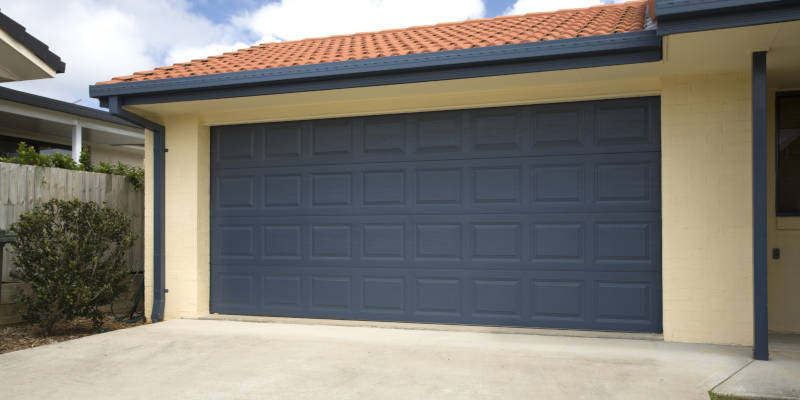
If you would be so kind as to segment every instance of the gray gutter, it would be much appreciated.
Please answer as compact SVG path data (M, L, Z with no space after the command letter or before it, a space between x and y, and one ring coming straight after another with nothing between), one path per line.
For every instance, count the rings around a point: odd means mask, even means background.
M667 18L679 16L698 15L716 13L722 11L727 12L739 8L743 8L766 7L779 5L783 3L789 3L792 1L780 0L655 0L655 13L656 19Z
M167 151L165 147L165 127L123 109L118 97L112 97L109 101L110 113L125 119L142 127L153 131L153 161L154 167L153 210L153 304L151 316L151 322L162 321L164 317L165 299L165 259L164 255L165 243L165 155Z
M749 26L800 20L800 2L793 0L655 0L655 13L658 26L657 31L660 36L682 33L721 29Z
M654 30L598 36L417 54L257 70L179 78L97 85L90 86L90 95L104 102L111 96L124 96L123 104L127 105L248 96L281 93L430 81L602 66L657 61L661 59L661 41Z
M57 73L63 73L65 70L65 63L61 60L59 56L50 51L48 46L27 32L24 26L21 25L0 11L0 30L4 31L28 49L44 62Z
M49 98L7 88L0 86L0 99L44 109L55 111L77 116L84 117L115 124L135 128L139 128L140 126L122 118L113 115L108 112L78 105Z

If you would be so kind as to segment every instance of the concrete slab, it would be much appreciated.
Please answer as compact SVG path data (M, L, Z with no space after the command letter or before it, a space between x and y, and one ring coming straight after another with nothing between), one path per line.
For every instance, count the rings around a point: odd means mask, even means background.
M173 320L0 355L0 367L3 382L3 399L75 398L80 399L200 398L205 399L362 399L366 398L501 399L531 398L554 399L708 399L707 391L751 361L749 348L672 343L650 340L568 337L482 332L466 332L205 320Z
M726 396L738 399L800 399L800 335L778 335L770 337L770 361L753 361L740 371L729 378L713 389L714 394L720 396Z

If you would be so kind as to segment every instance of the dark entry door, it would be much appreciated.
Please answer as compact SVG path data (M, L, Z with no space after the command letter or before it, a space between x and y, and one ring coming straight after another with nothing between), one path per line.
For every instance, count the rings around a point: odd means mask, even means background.
M644 98L215 127L212 131L212 265L211 312L233 314L638 331L661 331L661 259L659 98Z

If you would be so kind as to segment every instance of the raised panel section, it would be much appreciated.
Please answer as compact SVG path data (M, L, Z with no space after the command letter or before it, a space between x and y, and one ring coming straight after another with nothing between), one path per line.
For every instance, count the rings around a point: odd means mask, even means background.
M533 114L533 124L532 145L536 148L580 147L582 144L582 127L579 109L565 109L563 107L555 107L548 106L536 108Z
M250 208L254 206L254 176L224 176L218 178L217 201L220 208Z
M584 312L583 307L584 285L583 281L567 281L535 280L531 282L531 318L538 320L566 320L579 321L583 319Z
M265 258L282 259L300 259L302 255L302 228L298 225L271 225L264 227L263 233L264 239L264 248L263 252Z
M595 256L598 261L613 261L617 262L634 261L649 261L650 255L650 224L646 223L598 223L596 226L596 237Z
M404 259L404 241L405 233L403 224L367 224L363 226L363 258L386 259Z
M432 259L461 260L461 254L462 236L461 225L455 224L418 224L416 234L417 238L416 245L418 258Z
M264 207L296 207L302 205L302 177L299 175L268 175L264 177Z
M346 155L352 153L352 121L348 119L331 120L317 121L313 123L312 134L312 151L315 156L342 155Z
M636 144L649 143L650 139L648 133L648 109L647 105L640 102L634 103L624 102L616 105L599 105L596 107L595 120L596 140L598 144L609 145Z
M271 125L266 127L264 135L265 153L266 159L288 159L299 158L301 154L301 142L302 128L300 124L288 124L284 125Z
M474 151L480 151L518 150L520 147L520 138L518 126L518 112L511 110L499 110L491 112L479 112L474 115L471 120L472 136L472 145Z
M316 276L311 278L311 308L345 311L349 311L351 303L351 278L342 276Z
M461 314L461 302L462 294L461 281L457 279L439 278L421 278L416 280L416 312L419 314L435 314L442 315L457 316Z
M478 203L515 203L520 201L520 168L516 167L487 167L473 169L473 191L474 193L473 202Z
M216 159L220 161L247 161L255 159L254 148L255 128L251 126L233 126L225 127L215 128L215 137L217 145L217 150Z
M405 298L405 282L403 278L387 277L364 277L362 291L363 295L363 308L368 311L379 312L401 312L404 310Z
M406 149L406 126L405 117L398 117L394 118L384 117L379 118L369 118L364 120L363 147L364 153L371 154L382 154L386 153L391 154L397 154L404 153Z
M451 152L461 150L460 113L431 113L418 116L416 142L417 152Z
M474 259L493 260L517 260L521 259L521 229L519 224L475 224L473 227L473 241L472 246Z
M221 304L241 306L248 306L252 304L253 298L252 277L245 275L237 275L221 274L216 276L215 280L214 293L215 301Z
M285 307L296 308L301 307L302 281L300 276L282 275L266 275L263 279L263 305L270 307Z
M461 204L462 181L461 174L461 169L454 169L425 169L416 171L416 203L422 205L457 205Z
M584 189L585 185L583 165L536 165L531 170L531 199L534 204L556 204L579 203L584 201Z
M584 237L584 230L582 224L572 223L536 223L532 225L531 238L532 259L534 262L553 261L562 261L579 262L583 260Z
M351 229L350 225L320 225L312 227L311 242L311 256L320 259L345 259L351 257Z
M321 173L312 175L312 201L314 206L343 206L350 205L352 201L352 190L351 185L352 177L350 173Z
M240 227L220 227L218 230L218 235L220 239L220 255L224 258L251 258L254 256L253 247L253 228L249 226L244 226Z
M522 293L520 281L516 280L500 280L478 279L473 282L473 309L475 314L483 316L488 316L517 317L521 315L522 297Z
M601 164L596 167L596 200L602 202L615 202L650 201L651 182L651 178L650 164L644 163L616 163L614 164Z
M401 206L405 204L405 171L370 171L363 174L363 204L366 206Z
M596 283L596 297L595 302L597 320L611 322L622 320L637 321L648 324L651 320L651 315L650 296L651 284L647 282L605 282L601 281Z

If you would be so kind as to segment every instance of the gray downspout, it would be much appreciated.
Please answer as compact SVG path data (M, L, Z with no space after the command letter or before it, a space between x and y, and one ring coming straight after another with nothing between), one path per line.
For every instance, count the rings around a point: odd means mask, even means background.
M152 322L162 321L164 317L165 295L164 241L165 223L164 213L165 201L165 154L166 150L165 143L165 128L161 125L148 120L123 109L121 99L117 96L112 96L108 98L109 112L114 115L151 130L154 134L153 141L153 165L154 169L153 206L153 303L151 318Z

